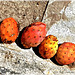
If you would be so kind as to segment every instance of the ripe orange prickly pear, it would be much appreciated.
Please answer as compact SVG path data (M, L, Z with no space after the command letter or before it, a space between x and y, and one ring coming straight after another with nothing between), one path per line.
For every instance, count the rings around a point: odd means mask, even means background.
M52 35L48 35L39 46L39 52L42 57L47 59L51 58L56 54L58 47L58 41L56 37Z
M18 35L18 31L19 33L18 29L17 22L11 17L9 18L4 19L0 26L0 36L3 43L11 43L15 41Z
M55 58L58 63L62 65L66 65L74 62L75 60L75 44L68 42L64 42L66 43L61 44L59 47L56 55Z
M21 41L22 45L26 48L35 47L39 45L43 40L45 37L47 32L46 29L46 24L45 24L41 22L35 22L37 23L32 23L32 24L25 28L24 32L22 34Z

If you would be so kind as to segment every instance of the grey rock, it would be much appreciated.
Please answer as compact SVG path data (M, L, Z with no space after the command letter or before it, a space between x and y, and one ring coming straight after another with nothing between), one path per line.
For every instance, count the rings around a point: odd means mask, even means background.
M65 12L65 15L67 17L67 20L64 20L61 18L60 21L57 22L55 24L54 23L48 32L47 35L50 34L57 36L58 39L59 41L59 43L63 43L63 42L72 42L75 43L75 40L74 37L75 37L75 30L74 29L75 29L75 19L74 18L75 17L75 14L74 14L75 13L74 10L75 10L75 7L74 4L75 4L75 2L71 2L71 4L69 4L63 12ZM61 10L62 11L63 9ZM72 12L72 13L71 12ZM71 13L71 14L70 14Z
M40 57L36 48L24 49L20 47L14 42L15 43L9 44L4 44L0 43L0 75L74 75L75 73L75 62L69 65L64 65L62 66L57 64L54 60L50 59L44 59ZM61 0L61 2L53 0L54 1L50 0L47 7L45 14L43 18L43 19L42 23L43 22L47 24L47 31L48 29L47 35L51 35L50 34L54 35L58 38L59 42L59 44L65 42L65 41L69 41L75 43L75 38L74 40L75 35L75 31L74 29L75 27L74 22L75 24L74 18L75 14L74 16L74 9L75 2L72 1L71 3L67 1L68 2L62 2ZM19 13L19 15L18 15L20 18L19 18L13 14L15 19L17 20L20 20L21 24L24 21L21 18L22 18L21 16L21 13L24 13L20 11L24 11L24 7L23 9L22 7L23 5L21 3L24 3L22 2L20 3L20 2L1 2L3 6L2 7L3 10L5 10L4 6L9 6L8 8L10 9L11 4L13 7L12 11L15 12L17 9L18 8L20 10L14 14ZM31 10L33 6L31 5L36 3L34 2L29 3L31 2L25 2L24 1L25 5L25 10L26 8L28 12L28 13L33 11L33 10L31 11ZM4 15L2 14L2 18L1 16L0 20L2 20L6 17L4 16L7 15L9 16L9 14L4 14ZM36 14L36 18L35 19L40 21L38 16ZM4 13L4 11L0 11L1 13ZM6 11L6 13L10 12L11 11ZM41 9L42 9L41 7L39 8L38 6L39 10ZM45 2L40 2L41 4ZM53 12L54 10L54 14L51 14ZM21 28L20 26L20 31L23 27ZM31 18L32 16L33 15L29 16ZM15 8L16 5L17 8ZM36 11L35 12L39 11L38 10ZM56 16L57 17L56 19L55 17ZM62 16L62 18L59 17ZM27 22L23 23L26 24L26 23ZM72 9L73 9L73 10L69 10ZM71 14L69 13L72 12ZM17 7L18 5L19 7ZM36 9L35 7L34 9ZM52 16L54 15L55 15L55 16ZM28 17L27 15L26 17ZM21 22L21 20L23 21ZM43 9L44 11L44 8ZM39 16L39 13L38 14ZM52 18L54 19L51 19Z
M57 0L53 2L53 0L52 1L50 0L50 2L49 3L46 11L42 21L43 22L47 24L47 30L49 30L52 25L58 21L60 21L60 19L65 19L63 20L67 19L64 13L65 12L61 13L62 8L64 11L65 9L68 5L70 2L71 1L57 1Z
M33 48L29 49L21 49L21 51L19 51L19 52L15 50L15 51L11 49L1 46L0 47L0 73L6 75L8 72L8 75L14 75L12 74L16 75L14 74L21 75L41 75L39 74L44 75L55 75L59 74L57 75L65 74L66 72L66 74L70 73L74 74L75 72L75 71L72 70L72 71L68 68L70 67L64 66L60 66L55 64L49 59L43 59L37 56L32 49Z

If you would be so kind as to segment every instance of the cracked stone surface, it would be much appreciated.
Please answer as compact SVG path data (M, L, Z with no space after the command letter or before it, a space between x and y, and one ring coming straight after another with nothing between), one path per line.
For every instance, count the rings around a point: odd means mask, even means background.
M60 21L60 19L67 19L67 17L65 16L64 11L66 9L67 6L70 3L70 1L55 1L53 2L53 1L51 1L49 2L46 12L43 18L42 22L46 23L47 24L47 30L49 30L50 28L53 24L56 23L57 21ZM63 9L63 10L62 9ZM61 10L62 10L62 11Z
M36 48L24 49L18 46L16 42L15 42L11 44L4 44L0 43L0 75L74 75L75 73L75 62L69 65L67 65L61 66L56 64L53 60L54 59L46 59L40 58L40 57ZM39 8L39 7L37 8L42 9L44 11L45 8L47 9L46 10L45 15L40 18L39 18L38 22L39 20L40 22L43 17L42 23L43 22L47 24L47 31L48 29L47 35L54 35L58 38L59 42L59 44L64 42L68 42L67 41L75 43L75 38L74 40L75 34L75 2L73 0L70 2L71 1L64 2L63 0L63 2L52 0L54 1L50 0L47 6L47 7L44 7L45 6L46 6L47 2L46 3L46 4L44 3L46 2L40 2L38 3L44 4L44 6L42 7L43 6L39 4L36 2L27 2L28 3L30 4L25 5L25 7L26 8L30 11L32 12L33 10L31 11L32 8L28 6L35 4L36 7L36 3L37 3L38 6L40 6L38 5L42 6ZM16 4L21 3L19 2L8 2L8 4ZM20 23L21 18L15 18L18 16L13 17ZM3 15L0 19L0 21L1 21L8 16L5 17L5 16L5 13L3 18ZM37 12L38 11L39 11L40 10L35 11L39 14L37 15L36 16L37 18L40 13ZM7 6L8 5L4 2L1 3L4 4ZM22 30L23 26L25 25L23 25L21 29L21 25L20 27L20 30ZM30 22L27 22L27 26L29 23ZM7 15L10 16L10 14L6 14ZM26 24L26 22L22 22L25 24ZM19 5L20 10L22 11ZM24 4L26 4L26 3L25 1ZM31 21L31 23L33 19L34 20L33 18ZM14 5L12 5L13 8ZM15 8L11 9L14 10L14 9ZM32 16L33 15L29 16L32 17ZM36 9L35 7L33 8ZM22 17L21 14L20 16ZM23 18L22 20L24 21ZM9 6L8 8L10 8ZM5 10L4 8L3 10ZM41 12L43 13L45 12L43 12ZM26 17L28 17L27 15ZM28 9L29 8L31 9ZM17 14L17 11L16 12Z

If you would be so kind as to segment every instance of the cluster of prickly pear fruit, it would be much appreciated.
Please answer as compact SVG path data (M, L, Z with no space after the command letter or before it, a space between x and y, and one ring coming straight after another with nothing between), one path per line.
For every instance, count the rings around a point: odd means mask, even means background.
M35 22L37 23L32 23L32 24L25 28L24 32L22 33L21 42L25 48L36 47L42 42L45 37L47 32L46 29L46 24L45 24L41 22Z
M46 32L46 24L45 24L41 22L35 22L37 23L33 23L26 27L22 34L21 38L21 42L22 44L25 48L36 47L38 46L39 52L40 55L44 58L49 59L53 57L55 54L55 58L58 63L62 65L64 65L72 63L75 61L75 44L68 42L66 42L62 44L58 47L58 41L56 37L52 35L49 35L46 37L47 30ZM11 17L9 18L7 18L3 20L0 26L0 36L3 43L11 43L15 41L17 39L19 31L18 28L19 30L16 20Z
M57 53L55 57L56 61L60 64L62 65L66 65L74 62L75 60L75 44L69 42L65 42L59 46Z
M56 37L52 35L48 35L50 36L47 36L39 46L39 52L43 58L48 58L48 59L53 57L56 53L58 48L58 41Z
M10 17L11 18L8 18L4 19L0 26L0 36L3 43L11 43L15 41L18 35L18 31L19 33L18 28L18 27L17 23L14 19Z

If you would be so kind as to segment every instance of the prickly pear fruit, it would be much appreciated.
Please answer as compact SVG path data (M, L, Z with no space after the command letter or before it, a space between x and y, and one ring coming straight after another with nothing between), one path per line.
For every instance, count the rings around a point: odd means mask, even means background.
M60 64L62 65L66 65L74 62L75 60L75 44L69 42L65 42L59 46L57 53L55 57L56 61Z
M37 23L32 23L32 24L25 28L24 32L22 34L21 41L22 45L26 48L35 47L39 45L43 40L45 37L47 32L46 29L46 24L45 24L41 22L35 22Z
M56 54L58 47L58 41L56 37L52 35L48 35L39 46L39 52L42 57L47 59L51 58Z
M18 26L16 21L11 17L9 18L7 18L3 20L0 26L0 36L3 43L11 43L15 41L18 35L19 30L18 32Z

